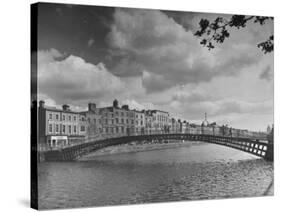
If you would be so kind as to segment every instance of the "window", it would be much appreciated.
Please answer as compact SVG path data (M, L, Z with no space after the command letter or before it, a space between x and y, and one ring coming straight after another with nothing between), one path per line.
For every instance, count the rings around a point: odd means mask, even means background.
M77 131L77 128L75 124L74 126L74 131L75 135Z
M71 120L71 116L69 114L68 119L70 122Z
M49 132L52 133L52 124L49 124Z
M121 112L121 116L124 116L124 114L125 113Z
M131 124L134 124L134 120L131 120Z
M122 117L121 121L122 125L124 123L124 119Z
M116 110L116 116L120 115L119 114Z
M69 134L71 134L71 125L69 125Z
M62 115L62 120L65 121L65 115Z
M59 126L60 125L56 124L56 133L60 132L59 131Z
M124 133L124 127L121 127L121 132Z
M62 132L65 133L65 125L62 125L63 129L62 127Z
M80 128L80 131L83 132L85 131L85 126L83 124Z
M117 126L116 128L116 132L117 134L119 130Z
M126 123L129 124L129 120L127 119L126 118Z
M49 119L52 120L52 114L50 112L49 117Z
M76 116L72 117L74 118L74 121L76 121ZM83 117L82 116L82 118L83 118Z
M116 124L118 124L118 118L116 118Z
M59 116L60 115L56 114L56 120L59 120Z

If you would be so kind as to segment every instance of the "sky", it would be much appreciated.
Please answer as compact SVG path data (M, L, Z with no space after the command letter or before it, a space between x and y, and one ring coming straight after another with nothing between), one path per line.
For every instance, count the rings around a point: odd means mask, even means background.
M267 39L273 32L273 21L269 21L263 26L251 22L244 29L230 29L230 37L222 44L216 44L215 49L210 51L200 44L200 39L193 35L199 28L199 22L203 17L213 21L218 15L229 19L232 15L139 9L40 3L38 10L38 49L37 53L38 71L38 99L43 99L47 105L59 107L63 104L69 104L73 110L84 110L89 102L95 102L100 107L112 105L113 99L118 99L121 104L127 104L133 109L158 109L167 111L174 117L200 124L204 118L204 113L208 113L208 121L220 124L227 124L236 128L264 131L268 125L273 123L273 53L264 54L261 50L257 48L257 44Z

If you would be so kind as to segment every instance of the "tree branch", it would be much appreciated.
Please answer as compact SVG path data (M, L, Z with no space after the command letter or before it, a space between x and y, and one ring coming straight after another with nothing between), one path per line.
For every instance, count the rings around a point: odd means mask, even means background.
M229 37L230 35L227 28L229 28L234 27L238 29L246 27L247 22L253 19L254 19L254 23L258 23L261 25L265 24L265 21L269 19L273 19L272 17L254 16L249 16L247 17L243 15L234 15L229 19L231 20L228 20L222 17L217 17L211 24L209 20L205 19L201 19L199 23L200 29L201 30L196 31L194 35L198 37L203 37L200 43L202 45L206 47L210 50L214 48L213 42L219 43L223 43L225 39ZM261 48L264 53L267 53L273 51L273 36L272 36L266 41L258 44L258 48Z

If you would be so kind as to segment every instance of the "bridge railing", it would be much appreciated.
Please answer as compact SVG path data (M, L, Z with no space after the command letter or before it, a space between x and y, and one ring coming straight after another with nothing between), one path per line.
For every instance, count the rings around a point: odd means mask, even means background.
M82 142L76 143L69 143L69 144L62 147L46 147L41 151L45 151L62 149L82 144L83 143L92 143L100 141L101 142L104 140L112 138L119 138L131 136L135 136L154 135L178 134L187 135L187 134L192 135L205 135L216 136L233 138L240 139L246 139L257 140L264 143L268 143L268 141L267 137L258 137L246 135L222 135L222 134L218 132L202 131L196 130L198 131L182 132L181 132L177 130L173 131L174 130L151 130L149 131L145 131L130 133L101 134L95 135L97 136L85 137L85 138Z
M163 133L161 134L143 134L127 136L117 136L110 138L106 138L96 141L90 142L86 142L79 145L71 145L58 151L49 151L44 154L48 160L73 160L91 152L103 148L110 146L126 144L133 142L146 141L154 141L162 143L163 142L169 142L175 140L189 140L200 141L209 143L213 143L241 150L257 156L262 157L268 160L273 161L273 143L263 143L256 139L243 138L226 136L220 136L208 134L200 134L178 133ZM51 150L57 150L56 148Z

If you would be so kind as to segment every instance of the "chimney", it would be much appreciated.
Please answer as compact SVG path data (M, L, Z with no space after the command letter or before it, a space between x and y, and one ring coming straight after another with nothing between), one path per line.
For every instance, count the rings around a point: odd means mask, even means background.
M69 111L70 109L69 105L64 104L63 106L62 104L62 109L65 111Z
M114 108L118 108L118 100L115 99L113 102L113 106Z
M129 106L128 105L124 105L123 104L122 109L129 110Z
M88 111L95 111L96 107L96 104L94 103L89 103L88 106Z
M46 103L42 100L39 101L39 106L40 108L44 108L45 104Z

